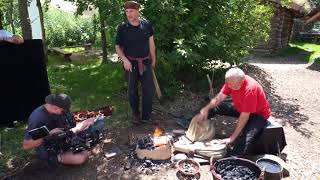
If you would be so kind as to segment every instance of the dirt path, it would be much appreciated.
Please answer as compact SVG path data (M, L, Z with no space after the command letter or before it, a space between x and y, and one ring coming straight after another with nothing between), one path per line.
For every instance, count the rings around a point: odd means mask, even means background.
M316 176L320 178L320 123L320 72L307 69L307 65L291 58L252 58L251 64L260 68L266 72L268 76L267 79L270 83L267 92L275 119L283 124L287 141L287 145L283 152L287 154L287 161L289 170L291 175L289 179L311 179Z

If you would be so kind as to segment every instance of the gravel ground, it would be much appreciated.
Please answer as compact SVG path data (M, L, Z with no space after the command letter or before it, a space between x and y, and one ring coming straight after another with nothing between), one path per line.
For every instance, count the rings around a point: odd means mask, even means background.
M290 173L290 177L287 179L320 179L320 123L320 74L319 69L310 70L306 68L310 65L297 60L293 58L266 58L256 57L251 59L251 64L260 68L266 73L266 78L270 83L266 90L275 119L283 124L287 142L288 145L285 148L283 152L287 154L287 162Z

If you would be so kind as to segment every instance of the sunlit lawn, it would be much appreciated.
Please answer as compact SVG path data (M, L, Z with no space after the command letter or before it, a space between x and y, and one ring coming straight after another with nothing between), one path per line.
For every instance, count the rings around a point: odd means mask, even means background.
M314 60L319 58L320 56L320 44L318 44L307 42L291 42L288 48L284 50L279 54L284 55L301 55L302 60L312 63Z

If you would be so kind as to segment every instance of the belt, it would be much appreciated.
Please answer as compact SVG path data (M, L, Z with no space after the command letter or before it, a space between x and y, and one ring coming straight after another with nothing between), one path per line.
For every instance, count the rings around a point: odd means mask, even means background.
M150 59L150 55L147 56L142 58L136 58L129 56L126 55L127 58L131 61L136 61L138 62L138 66L139 74L142 75L144 71L144 66L143 61L148 60L146 59Z

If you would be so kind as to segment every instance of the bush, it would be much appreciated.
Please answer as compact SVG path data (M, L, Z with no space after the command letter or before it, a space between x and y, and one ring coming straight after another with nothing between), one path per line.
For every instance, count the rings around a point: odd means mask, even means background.
M265 40L268 36L269 29L272 12L271 7L266 4L261 4L260 1L252 0L210 0L206 1L200 0L181 0L151 1L139 1L143 4L142 14L155 26L155 37L158 55L158 66L162 74L168 75L168 70L172 76L168 79L176 79L177 82L181 81L185 84L192 82L197 82L201 79L203 83L206 81L205 74L211 71L210 69L204 69L211 61L216 60L233 64L241 62L251 48L255 47L260 41ZM172 68L169 70L159 67L163 65ZM167 80L163 78L165 86L169 86Z
M81 45L87 42L91 42L94 38L93 18L89 17L82 16L77 17L73 14L64 12L54 8L50 8L45 14L45 26L47 42L50 47L57 47L66 46Z

